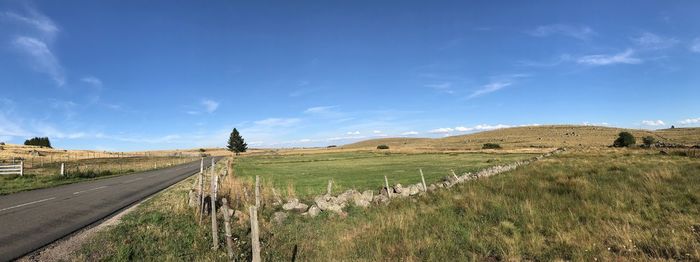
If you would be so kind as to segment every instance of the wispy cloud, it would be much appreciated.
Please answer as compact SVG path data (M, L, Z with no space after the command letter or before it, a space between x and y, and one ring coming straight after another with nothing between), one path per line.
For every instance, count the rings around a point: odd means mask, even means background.
M202 113L210 113L210 114L216 111L220 105L219 102L209 99L202 99L200 103L201 108L186 111L187 114L194 115L198 115Z
M545 37L553 35L561 35L578 39L582 40L586 40L595 35L596 33L594 30L587 26L578 26L563 24L553 24L549 25L545 25L539 26L532 30L527 31L527 33L533 36L538 37Z
M640 122L642 125L651 126L661 126L665 125L664 121L660 120L644 120Z
M57 57L52 51L50 45L60 31L57 25L49 18L27 4L26 15L8 11L0 13L0 19L10 21L29 27L21 29L22 32L13 38L12 45L29 58L29 64L37 72L48 74L58 86L63 86L66 81L63 68Z
M472 127L458 126L453 128L451 127L446 127L429 130L428 133L437 134L447 134L455 132L465 132L478 131L491 130L505 128L513 127L512 125L498 124L494 125L484 124L480 124ZM533 126L537 124L531 124L529 125L522 125L525 126Z
M407 132L403 132L399 135L406 136L412 136L417 135L420 133L416 131L405 131Z
M203 99L201 103L204 107L204 110L208 113L212 113L217 110L219 106L219 102L207 99Z
M495 92L509 86L513 85L519 79L531 77L531 74L519 73L515 74L509 74L493 76L491 78L491 82L482 86L478 89L473 91L466 99L469 99L481 96L490 93Z
M49 18L36 10L30 7L28 7L26 15L20 14L13 12L7 11L0 14L0 16L8 20L23 24L29 26L33 30L38 31L44 39L49 41L53 40L60 30L56 24Z
M513 83L509 81L496 81L485 85L480 88L480 89L476 90L469 95L468 98L473 98L490 93L497 91L505 87L512 85Z
M81 78L81 81L90 85L91 86L99 89L102 88L102 82L99 78L92 76L88 76Z
M66 81L63 68L56 57L45 42L36 38L25 36L19 36L14 39L13 44L22 52L31 58L31 65L36 71L48 74L58 86L63 86Z
M700 37L696 38L691 42L691 43L689 47L690 51L698 53L700 53Z
M429 84L423 85L426 87L431 88L441 93L452 94L456 93L455 92L452 88L452 83L450 82L442 82L444 83L439 83Z
M360 131L351 131L349 132L345 133L348 135L359 135L361 134Z
M631 49L627 49L627 50L621 53L614 54L610 55L601 54L595 55L589 55L580 57L575 61L579 64L589 65L596 66L604 65L623 64L639 64L643 62L643 60L634 56L635 52Z
M631 39L639 48L651 50L655 50L671 48L680 42L678 39L665 37L657 35L649 32L645 32L637 37Z
M692 124L696 124L700 123L700 118L689 118L684 120L683 120L679 122L680 124L687 125Z

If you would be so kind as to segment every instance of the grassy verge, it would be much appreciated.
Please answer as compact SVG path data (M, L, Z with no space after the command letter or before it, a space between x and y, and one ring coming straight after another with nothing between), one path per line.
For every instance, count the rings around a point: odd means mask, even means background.
M203 226L198 225L196 212L187 206L187 193L193 182L194 176L181 182L149 199L143 203L132 212L124 216L119 223L95 235L76 255L74 260L81 261L203 261L225 261L224 252L211 252L211 229L207 227L208 220L203 221Z
M298 195L305 196L325 192L328 180L332 178L336 192L352 188L360 190L375 189L384 184L384 176L388 177L390 183L413 184L420 182L419 168L422 168L427 183L435 182L448 175L453 170L459 174L464 172L475 171L490 166L513 162L533 157L533 154L445 153L406 154L362 152L344 152L340 153L286 155L280 156L247 156L236 159L235 166L236 175L240 177L253 178L258 175L275 187L284 189L293 188Z
M650 151L607 151L571 152L538 162L512 172L485 179L469 182L448 191L440 191L422 198L394 201L387 207L367 209L351 209L347 218L334 216L309 219L294 217L289 223L267 229L271 234L265 235L265 261L288 260L293 256L302 261L331 260L380 260L388 258L407 261L526 260L548 261L557 259L585 261L626 259L639 260L661 259L684 260L700 260L700 162L691 158L675 156L662 156Z
M66 162L65 167L65 176L60 176L60 163L52 163L44 165L40 167L25 169L25 176L11 175L6 175L0 176L0 195L10 194L22 191L52 187L67 184L122 175L165 167L185 161L191 161L183 158L161 157L131 157L127 158L111 158L85 159L76 161Z

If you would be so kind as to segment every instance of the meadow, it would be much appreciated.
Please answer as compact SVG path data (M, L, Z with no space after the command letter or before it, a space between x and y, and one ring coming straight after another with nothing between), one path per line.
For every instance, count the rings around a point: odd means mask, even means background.
M236 158L234 165L235 175L253 182L255 176L260 176L265 183L275 187L281 191L295 194L299 196L307 196L326 192L328 181L333 180L333 192L340 192L348 189L365 190L370 189L374 190L384 185L384 175L388 179L390 184L414 184L421 181L419 169L422 169L427 183L436 182L449 175L453 171L458 174L475 171L487 167L527 159L535 156L535 154L521 153L486 153L482 152L466 153L393 153L389 151L385 152L376 151L359 151L328 153L305 154L269 155L253 155Z

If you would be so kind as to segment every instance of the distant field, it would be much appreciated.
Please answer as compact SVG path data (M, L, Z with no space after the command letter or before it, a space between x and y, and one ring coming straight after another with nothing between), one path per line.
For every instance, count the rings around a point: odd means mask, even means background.
M497 143L506 148L538 148L567 147L571 148L578 147L604 147L610 145L621 131L631 132L640 144L643 136L651 136L663 142L691 145L700 144L700 128L681 128L657 130L656 131L593 126L553 125L551 126L534 126L507 128L481 132L472 134L452 136L434 139L424 138L389 138L368 140L343 146L347 149L371 149L380 144L388 144L392 149L401 150L436 151L449 150L473 150L480 149L484 143Z
M470 153L434 153L412 154L372 152L341 152L337 153L285 155L268 155L244 156L237 159L235 163L235 171L237 176L245 177L252 179L257 175L277 188L285 191L290 184L299 195L317 194L325 192L328 180L332 179L335 184L334 188L335 192L352 188L360 190L376 189L384 185L384 175L389 179L389 183L414 184L421 181L419 171L422 167L427 183L435 182L450 174L450 170L460 173L474 171L490 166L522 160L536 156L532 154Z

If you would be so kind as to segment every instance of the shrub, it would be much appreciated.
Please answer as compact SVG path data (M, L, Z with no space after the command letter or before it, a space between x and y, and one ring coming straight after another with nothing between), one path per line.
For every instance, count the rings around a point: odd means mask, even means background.
M636 140L632 134L628 132L621 132L620 134L619 132L619 137L614 141L613 146L616 147L628 147L632 145L636 144Z
M389 146L385 144L380 144L382 145L378 145L377 148L378 149L382 150L385 149L389 149Z
M482 149L499 149L503 148L498 144L496 143L485 143L484 145L483 143Z
M649 146L653 145L652 144L656 143L656 139L654 137L650 136L645 136L647 137L643 137L643 141L644 145Z
M206 152L206 150L202 148L201 149L200 147L199 152Z

